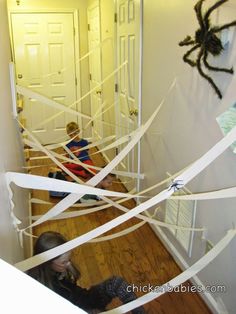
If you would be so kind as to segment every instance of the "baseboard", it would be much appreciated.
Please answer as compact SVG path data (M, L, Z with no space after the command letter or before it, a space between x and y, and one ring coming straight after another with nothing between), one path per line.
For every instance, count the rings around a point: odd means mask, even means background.
M160 227L156 225L150 224L151 227L163 244L172 256L175 261L178 265L183 271L189 268L188 264L183 257L179 252L174 246L163 231L162 231ZM225 309L224 311L220 310L219 304L210 293L203 293L199 294L211 311L215 314L223 313L221 314L227 314L227 311ZM197 275L190 279L190 282L195 285L204 287L204 285L198 277ZM150 214L147 212L145 212L146 215L150 217Z

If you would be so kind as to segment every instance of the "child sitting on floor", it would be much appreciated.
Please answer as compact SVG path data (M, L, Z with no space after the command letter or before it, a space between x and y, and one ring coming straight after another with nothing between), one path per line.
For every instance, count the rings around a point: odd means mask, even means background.
M88 152L88 148L80 151L80 149L85 147L89 144L88 141L79 137L80 130L78 124L75 122L71 122L67 124L66 129L67 133L71 139L71 140L66 146L81 162L87 165L89 165L94 166L93 162L90 157ZM84 168L83 166L71 163L67 163L63 165L73 173L86 179L90 178L91 177L91 173ZM89 169L94 173L96 173L97 172L93 169Z
M100 181L96 186L96 188L104 189L105 190L109 189L112 185L113 181L115 177L115 175L111 173L110 173ZM94 201L98 201L102 199L97 195L87 194L85 194L80 200L81 203L89 203Z
M115 177L115 175L111 173L110 173L100 181L96 186L97 188L104 189L109 189L112 185L113 180ZM49 174L48 172L48 177L66 181L68 181L66 175L58 168L51 168ZM101 200L100 199L100 197L96 195L89 194L85 194L79 201L81 203L88 203ZM62 198L66 197L66 196L71 193L54 191L49 191L49 195L52 197L57 197Z
M123 278L119 276L112 276L88 288L85 288L78 285L78 281L81 275L79 270L71 261L71 251L62 254L53 259L43 263L27 271L27 274L56 293L60 295L75 305L89 313L99 313L107 310L107 306L111 303L113 299L118 298L124 304L137 299L136 294L130 289L131 285ZM34 247L34 255L42 253L58 246L66 243L67 239L60 233L52 231L48 231L43 233L42 233L36 241ZM132 314L145 314L145 309L141 306L131 311Z

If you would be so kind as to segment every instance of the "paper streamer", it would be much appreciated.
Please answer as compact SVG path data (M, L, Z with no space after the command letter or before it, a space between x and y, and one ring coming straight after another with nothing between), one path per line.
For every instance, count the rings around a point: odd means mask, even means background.
M74 102L70 105L67 107L69 108L73 107L75 104L79 103L88 96L92 93L97 90L97 88L101 86L108 80L112 77L118 72L126 65L127 61L126 61L122 64L115 70L110 74L101 82L95 87L89 91L89 92L84 95L79 99ZM53 120L59 116L64 113L64 110L56 114L41 122L35 126L35 130L36 129L39 127L41 127L49 122Z
M15 266L23 271L25 271L42 263L43 261L51 259L64 253L102 234L110 230L131 218L138 215L141 212L151 207L164 200L172 194L175 191L171 188L172 189L167 189L163 191L151 199L139 205L133 209L122 215L102 225L97 228L62 245L40 254L34 256L30 258L16 264Z
M73 218L92 213L105 209L106 209L113 206L119 209L124 212L128 212L131 210L118 204L125 202L130 198L126 198L128 199L119 200L118 202L114 202L108 199L106 199L109 204L106 204L101 206L97 206L91 209L86 209L77 211L73 211L62 213L59 215L50 219L51 220L57 220L64 219ZM157 225L161 227L170 228L178 230L202 232L206 230L205 228L196 228L188 227L177 225L166 223L150 217L143 215L139 214L135 217L151 224ZM36 216L32 216L32 220L36 220L42 217L42 215L38 215ZM93 206L96 205L93 202Z
M185 169L181 170L178 172L169 177L154 185L144 190L136 194L138 195L142 195L168 182L173 179L181 173L186 169L188 168L187 166ZM76 217L81 215L81 210L79 211L73 211L73 216L68 215L71 213L64 213L59 215L54 219L62 219L67 218ZM96 207L96 209L100 209L99 210L107 208L111 206L113 206L117 207L117 203L120 204L130 199L128 197L127 199L123 199L119 201L118 202L117 200L115 204L110 204L110 203L103 206ZM93 204L82 203L84 204L74 204L70 207L85 207L94 206L95 202L91 203ZM52 204L52 203L37 199L32 199L32 203L33 202L40 204ZM105 202L100 201L96 201L96 205L99 205ZM124 210L124 209L128 210L124 206L123 208L119 207L118 209ZM32 216L32 219L36 218L42 217L40 216ZM152 221L147 220L147 222L154 223L157 221L150 222ZM134 190L131 190L130 193L134 193ZM85 210L82 215L86 214ZM195 228L190 230L195 230L196 232ZM92 211L88 212L91 213ZM145 217L148 219L150 218ZM110 201L110 200L111 199L107 200ZM141 216L144 217L146 216Z
M84 130L86 130L89 126L91 124L100 116L103 115L104 112L103 109L106 105L107 104L105 100L101 105L98 106L98 108L93 117L91 117L90 121L87 123L83 129Z
M135 231L141 227L147 222L143 221L141 222L136 224L121 231L113 234L111 235L109 235L90 240L89 242L94 243L103 242L105 241L114 239L128 234L134 231ZM151 217L151 218L155 217L156 213L158 209L156 209Z
M200 193L196 193L188 195L178 195L170 197L170 199L181 200L208 200L212 199L231 198L236 197L236 187L232 187L232 188L223 189L216 191Z
M105 202L103 201L93 201L95 202L87 203L77 203L72 205L71 207L80 207L78 208L83 207L81 208L87 207L91 207L95 205L96 203L96 205L105 204ZM47 201L41 200L43 199L31 198L30 201L30 203L34 204L49 205L54 205L55 203ZM42 216L40 215L39 215L37 219ZM33 216L31 217L36 217L37 216ZM33 219L35 218L31 218Z
M186 169L189 167L189 166L181 170L167 178L150 187L149 187L146 189L137 193L139 195L145 194L146 193L164 184L165 184L176 177ZM42 204L46 202L43 200L38 200L37 198L37 202L40 204ZM79 204L75 204L72 206L80 206ZM83 204L86 206L90 206L92 205L85 204L87 205ZM132 191L129 192L132 193L133 193L133 189ZM47 202L49 204L53 204L51 203ZM36 200L34 199L33 199L31 200Z
M157 298L162 295L166 292L168 292L168 287L174 288L185 282L194 276L207 266L211 262L220 254L236 235L236 229L232 230L229 230L223 239L222 239L205 255L201 258L194 264L182 273L160 287L158 291L150 292L139 298L135 300L121 306L115 309L104 312L101 314L112 314L125 313L131 310L147 303Z
M201 232L205 230L205 228L196 228L174 225L160 221L151 217L145 216L141 214L137 214L136 217L152 224L154 224L162 227L171 228L179 230L190 231L199 231ZM117 201L116 203L112 200L106 198L106 200L110 205L115 207L119 209L124 212L129 212L130 210L123 206L121 206Z
M114 135L112 135L105 138L99 140L88 145L77 150L75 151L81 151L86 150L99 145L104 144L112 140L117 136ZM64 142L54 144L46 145L42 145L46 148L50 150L55 149L61 147L61 145L65 145L69 143L72 139L70 139ZM40 158L37 158L37 156L35 157L31 157L30 160L41 159L48 159L49 157L47 156L39 156ZM40 151L40 149L39 149L33 148L35 149L29 149L32 151ZM63 153L62 155L64 155ZM42 158L40 157L44 157Z
M124 149L104 168L97 174L86 183L87 185L95 186L122 160L129 152L140 139L149 127L164 103L164 99L162 102L149 119L140 129L136 134L136 135ZM78 196L78 194L72 193L63 199L44 215L40 219L36 221L31 225L24 229L25 230L29 228L37 225L59 214L69 207L74 203L78 201L83 195ZM45 148L41 146L42 151L51 156L51 157L59 167L63 169L68 174L68 170L49 153ZM28 135L40 146L41 145L34 137L29 131L25 130ZM170 87L173 88L174 84Z
M86 58L95 51L99 48L103 46L105 42L109 40L109 41L111 40L112 42L113 38L112 37L108 37L106 38L105 38L102 42L97 45L86 54L83 56L77 61L76 60L76 64L77 62L81 62L82 60Z
M97 184L103 178L121 161L140 139L145 132L151 124L159 111L164 101L162 102L149 119L136 135L126 147L102 170L91 179L87 183L93 186ZM70 194L55 206L40 219L43 221L45 217L48 219L59 214L61 212L68 208L75 202L79 199L77 194ZM92 231L91 238L85 236L84 238L85 242L97 236L96 233L99 235L105 232L103 229L105 225L101 226L94 230L97 232ZM26 265L26 270L35 266L26 260L17 265L23 270ZM130 212L118 217L118 221L122 217L123 221L118 222L117 226L118 225L130 218L125 216L126 215L130 216L130 213L134 213L132 217L136 215L132 209ZM38 261L38 256L31 257L30 260L33 259L33 263L42 263L41 256ZM58 256L58 251L51 252L58 248L56 248L41 254L55 254L55 256ZM117 218L111 222L107 222L107 231L112 228L112 222L116 220ZM68 243L72 242L67 242L65 247L66 251L69 250ZM62 249L60 245L59 252ZM37 220L34 224L35 225L37 224ZM152 204L155 205L155 202ZM77 245L73 246L76 247Z
M111 235L106 236L97 238L95 239L90 240L89 242L95 243L102 242L114 239L128 234L138 229L143 226L146 222L144 221L139 223L138 223L124 230Z
M206 153L189 167L183 174L177 177L176 177L175 181L180 181L184 185L191 180L199 173L204 169L214 160L226 150L236 139L236 127L234 127L226 136L215 145Z
M61 154L56 153L52 151L47 150L47 152L48 158L52 159L55 163L55 158L53 160L52 156L57 158L63 160L64 162L68 162L80 165L84 168L88 170L89 170L89 168L97 170L101 170L105 168L102 168L90 165L85 165L87 164L83 163L78 159L77 160L68 158ZM128 177L135 178L143 179L144 178L144 174L141 174L123 171L117 170L113 170L113 168L110 172L114 174ZM37 148L42 150L42 145L38 143L32 143L34 142L27 140L29 139L24 139L24 143L34 148ZM62 166L59 166L64 164L58 161L57 162L58 166L62 168ZM26 167L25 168L29 169L32 167ZM75 180L76 180L75 177L71 177ZM45 153L45 149L43 152ZM27 132L29 132L28 129Z
M55 142L56 142L58 143L42 145L43 146L46 148L50 149L54 149L59 148L61 144L65 145L76 138L77 136L77 134L72 137L68 139L68 135L66 134L62 136L56 139L55 138ZM58 140L61 140L65 138L66 136L67 140L62 141L62 142ZM39 150L30 149L29 150L33 151L37 151ZM79 133L80 135L80 132Z
M127 135L124 136L118 139L114 142L109 145L108 144L105 148L101 149L98 151L90 155L95 155L95 154L103 152L111 149L114 148L118 147L120 145L125 143L129 141L135 136L136 132L138 132L138 129L136 129L136 130Z
M179 285L189 279L195 275L210 263L229 243L235 235L235 230L230 230L227 234L217 245L195 264L184 272L169 282L162 286L163 291L158 293L150 293L144 296L133 302L129 303L125 309L124 306L118 308L114 310L109 311L105 312L109 314L122 313L126 313L126 312L149 302L166 292L165 289L168 285L173 287ZM223 102L230 103L230 99L233 101L232 95L234 95L233 91L235 90L235 80L231 83L224 98L223 97ZM209 157L210 160L210 154L206 155L206 161ZM191 173L190 171L189 176L190 178ZM219 150L222 148L220 146ZM208 194L209 197L209 193Z
M98 113L100 114L96 115L96 119L101 116L102 116L108 111L117 103L118 103L118 100L116 100L116 101L112 103L109 107ZM85 127L82 129L85 130L87 129L89 124L90 124L90 120ZM103 119L99 121L101 122L102 123L103 123Z
M72 67L74 68L75 64L77 64L88 57L89 56L94 53L97 49L102 47L107 41L111 41L114 39L111 37L107 37L92 49L84 55L76 60L75 59L75 63L73 62L70 66L66 67L63 68L57 71L53 72L40 76L38 77L41 78L46 78L54 75L58 75L60 71L60 73L62 73L66 71ZM24 76L24 80L31 81L31 78L25 78Z
M128 234L132 232L137 230L138 229L146 223L145 221L138 223L130 227L126 228L126 229L111 235L109 235L102 237L97 238L89 241L89 242L94 243L101 242L114 239ZM151 217L153 218L156 214L157 210L157 208Z
M94 208L88 209L82 209L75 211L66 212L62 213L59 215L50 219L51 220L56 220L63 219L72 218L80 216L85 215L96 212L101 210L106 209L113 206L113 205L103 203L107 203L103 201L101 202L105 205L98 206L94 206L98 204L95 203L100 203L95 201L91 204L89 205L93 207ZM117 201L116 205L124 202L130 199L131 198L127 198ZM37 216L32 216L32 220L36 220L42 217L42 215L35 215ZM76 205L84 207L86 207L82 205L88 205L87 203L84 203L80 204L75 204L71 207L75 207Z
M81 151L86 150L97 146L105 144L107 142L114 140L114 139L116 136L117 135L113 135L109 136L105 138L97 140L97 141L90 144L84 147L82 147L78 150Z
M10 214L12 221L12 223L14 227L17 231L19 231L19 227L18 226L22 223L21 220L19 220L16 216L14 212L14 209L15 205L13 201L13 194L11 189L6 179L6 184L9 196L10 204ZM23 247L23 239L21 235L22 234L19 234L19 238L21 247Z
M79 157L76 157L72 151L66 146L62 145L62 147L69 155L72 159L77 161L78 160L80 165L83 163L77 158ZM68 159L70 160L69 157Z
M41 94L25 87L18 85L16 87L18 93L25 96L25 97L30 98L36 99L41 102L46 104L59 110L63 110L63 112L67 112L75 115L81 117L88 119L91 119L91 117L87 115L81 113L77 111L70 108L70 106L66 106Z
M130 199L130 198L123 199L115 202L115 201L106 198L106 202L108 202L108 204L100 206L96 206L94 209L75 211L63 213L51 219L52 220L64 219L77 217L79 216L88 214L102 210L109 207L113 206L124 212L128 212L130 210L125 207L120 205L120 203L122 203ZM142 215L137 215L136 217L145 221L152 224L158 225L162 227L171 228L179 230L192 231L201 232L207 229L203 228L194 228L169 224L155 219L153 217L149 217ZM142 195L149 190L154 188L168 181L173 177L171 176L172 177L169 177L165 180L145 190L138 193L137 195ZM34 220L38 219L43 216L40 215L36 216L32 216L32 220ZM99 205L99 202L93 202L92 206L97 205ZM85 205L86 203L84 204L77 204L77 207L78 206ZM43 200L39 203L41 204L45 203ZM75 207L76 205L74 203L73 207ZM134 191L130 191L131 194ZM175 176L178 174L176 174L172 176ZM46 202L48 204L51 204L47 202Z
M88 207L93 207L95 206L96 207L91 209L93 210L88 211L86 210L88 209L70 212L71 213L73 213L74 217L80 216L89 213L110 207L111 205L106 202L101 200L102 201L94 201L90 203L73 204L71 207L83 207L81 208ZM49 205L56 204L39 199L35 198L31 198L30 201L30 203L40 204L43 205ZM66 218L70 218L72 217L67 217L66 215L70 213L68 212L67 213L63 213L51 219L51 220L56 219ZM118 203L122 203L130 199L129 197L121 199L115 201ZM32 220L36 220L43 216L41 215L37 215L35 216L31 216ZM136 189L132 189L129 193L133 195L136 191ZM62 216L64 215L66 216L64 217Z
M40 264L42 261L42 257L51 258L55 257L84 243L96 237L117 226L140 213L164 200L169 197L175 192L178 185L184 186L186 184L193 178L210 164L214 160L225 150L229 147L236 138L236 126L221 140L211 148L211 149L195 162L186 170L179 176L175 179L173 184L168 189L164 190L157 195L143 203L134 208L128 212L89 232L81 236L49 251L40 254L22 262L18 263L18 267L23 270L28 269L35 266Z
M57 179L28 174L19 173L15 172L6 172L5 175L9 185L12 182L19 186L23 188L43 190L64 192L82 194L88 194L109 196L118 197L122 197L126 198L127 196L131 198L138 196L133 194L124 193L101 189L94 187L89 186Z

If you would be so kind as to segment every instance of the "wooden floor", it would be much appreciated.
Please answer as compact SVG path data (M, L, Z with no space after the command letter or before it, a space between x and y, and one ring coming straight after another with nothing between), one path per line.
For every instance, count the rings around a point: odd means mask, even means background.
M81 286L88 287L101 281L112 275L119 275L123 277L130 283L142 288L146 285L160 286L181 273L181 271L148 224L146 224L137 230L125 236L104 242L96 243L87 243L77 248L73 252L73 262L80 268L82 275L79 283ZM92 214L73 218L61 220L48 221L34 228L33 233L38 235L45 231L50 230L58 231L70 240L122 214L119 210L112 207ZM162 313L165 314L207 314L211 313L197 293L189 293L174 292L170 293L166 293L155 300L145 305L146 312L150 314ZM31 165L43 164L46 166L39 168L35 168L31 170L31 174L47 175L49 167L48 166L49 161L36 160L31 162ZM34 204L32 209L33 215L42 214L51 208L51 205L39 205ZM57 203L57 199L50 199L47 191L33 191L32 196ZM106 234L113 233L124 229L140 221L136 218L134 218L120 226L115 228ZM113 189L123 191L126 189L118 182L113 185ZM104 163L101 157L96 157L95 163L101 167ZM136 204L132 201L124 203L128 208L132 208ZM137 292L140 297L144 292ZM115 301L111 306L118 305ZM187 281L184 285L191 285Z

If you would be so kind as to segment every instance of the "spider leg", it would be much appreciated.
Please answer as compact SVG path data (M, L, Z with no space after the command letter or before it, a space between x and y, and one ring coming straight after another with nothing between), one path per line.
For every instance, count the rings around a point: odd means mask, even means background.
M210 25L209 21L209 17L212 12L224 3L228 1L229 0L220 0L218 1L211 7L207 10L204 17L204 21L207 29L209 29L210 26L209 23Z
M179 42L179 46L182 46L191 45L195 43L195 40L190 37L192 36L186 36L186 37L183 41Z
M201 67L201 58L202 58L204 53L203 49L201 49L197 58L197 60L196 64L200 75L206 79L210 84L213 88L220 99L222 99L222 95L219 89L214 82L209 76L204 73Z
M236 21L233 21L233 22L223 25L220 27L216 27L212 29L213 34L214 33L217 33L223 30L233 26L236 26Z
M188 63L189 65L193 67L196 66L196 62L195 62L187 57L195 50L200 47L200 44L197 44L184 54L183 58L184 62Z
M197 18L200 26L200 28L204 30L206 27L205 28L205 23L203 22L205 22L202 15L202 5L205 0L199 0L194 7L194 9L196 13Z
M228 73L233 74L233 68L230 69L226 68L222 68L214 67L210 65L209 64L207 60L208 54L206 51L203 55L203 60L204 64L206 67L207 68L210 70L221 72L225 72Z

